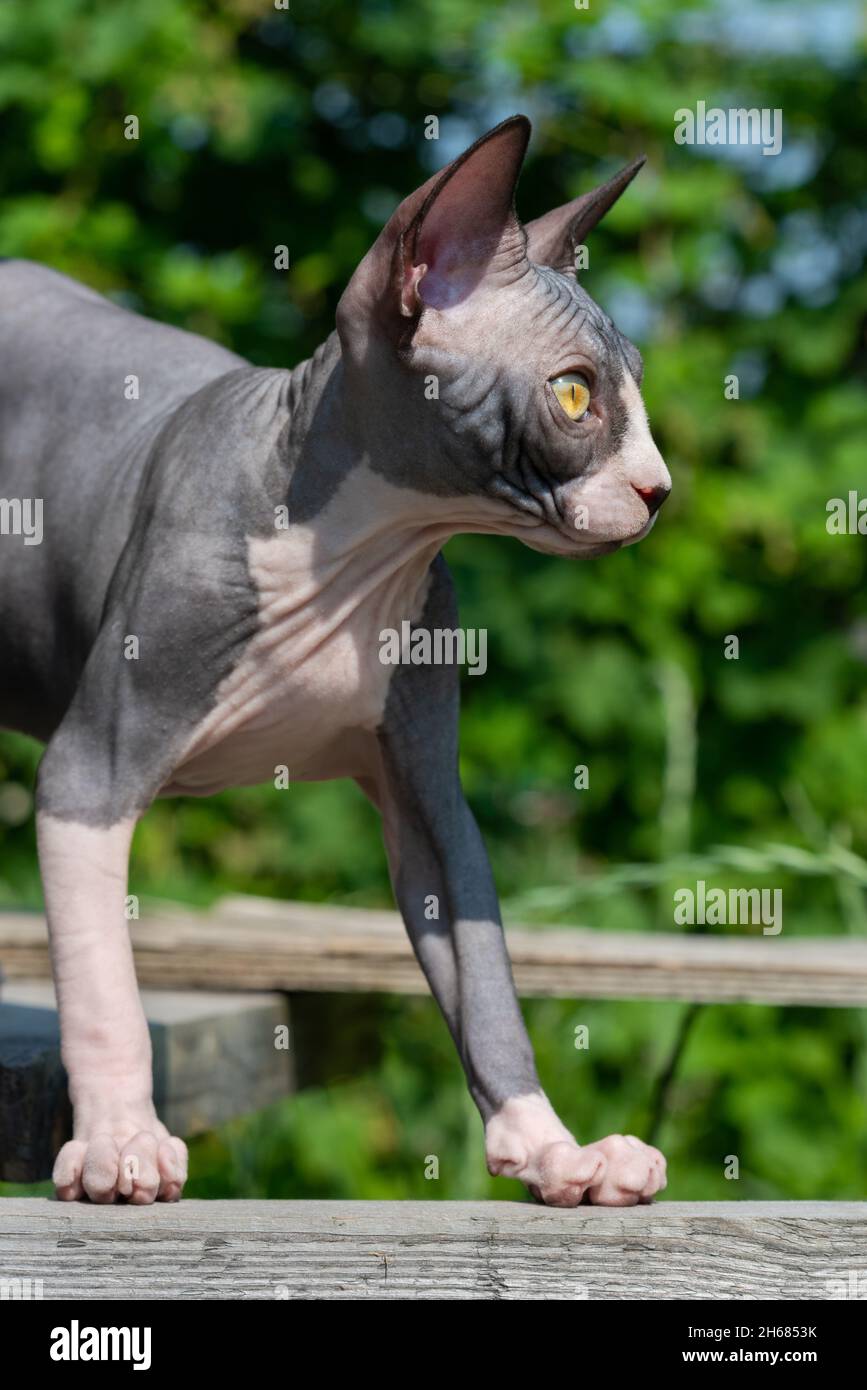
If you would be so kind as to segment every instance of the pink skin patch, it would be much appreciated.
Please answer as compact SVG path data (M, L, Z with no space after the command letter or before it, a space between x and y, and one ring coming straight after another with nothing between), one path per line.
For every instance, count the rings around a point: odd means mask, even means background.
M41 812L36 820L61 1029L62 1051L74 1113L73 1139L62 1146L52 1173L58 1199L71 1201L86 1197L99 1204L123 1199L134 1205L179 1199L187 1174L187 1150L182 1140L171 1135L156 1115L151 1098L151 1046L138 992L124 904L127 887L127 861L133 826L131 819L105 829L64 821Z
M659 1150L630 1135L612 1135L588 1145L579 1145L558 1118L544 1094L532 1094L511 1099L486 1123L486 1154L488 1170L494 1175L513 1177L523 1182L534 1197L550 1206L571 1207L585 1202L609 1206L628 1206L651 1201L655 1194L666 1186L666 1162Z
M103 1205L123 1198L131 1204L145 1205L157 1201L176 1201L180 1198L187 1174L187 1151L182 1139L169 1135L164 1125L153 1115L144 1120L145 1127L139 1129L131 1119L114 1119L105 1131L93 1130L87 1139L76 1138L66 1143L58 1154L52 1175L58 1200L73 1201L84 1197Z

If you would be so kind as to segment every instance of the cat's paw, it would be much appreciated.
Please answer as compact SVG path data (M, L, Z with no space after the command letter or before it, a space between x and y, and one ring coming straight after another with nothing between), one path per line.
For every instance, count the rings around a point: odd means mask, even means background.
M581 1148L582 1155L599 1154L605 1161L599 1175L588 1187L587 1198L593 1204L611 1206L626 1206L649 1201L666 1186L666 1160L660 1151L633 1135L612 1135Z
M529 1155L523 1171L513 1174L523 1182L534 1197L546 1205L561 1207L575 1207L588 1199L590 1190L604 1181L605 1159L601 1152L582 1149L572 1138L568 1140L555 1140Z
M570 1207L586 1202L601 1205L624 1206L650 1201L666 1184L666 1161L659 1151L632 1136L613 1135L589 1145L579 1145L561 1123L544 1095L530 1095L509 1100L488 1122L486 1129L486 1155L491 1174L513 1177L523 1182L534 1196L547 1205Z
M116 1120L109 1124L94 1125L86 1137L77 1137L63 1145L54 1164L53 1179L58 1199L68 1201L89 1198L92 1202L105 1204L121 1200L140 1205L179 1199L187 1176L187 1149L182 1140L170 1135L160 1121L154 1118L141 1123L131 1120Z

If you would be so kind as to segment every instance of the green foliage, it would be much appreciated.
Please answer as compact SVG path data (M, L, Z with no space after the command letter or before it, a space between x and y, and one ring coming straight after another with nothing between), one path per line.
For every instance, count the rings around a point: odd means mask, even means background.
M535 117L535 136L518 203L527 217L574 195L642 149L649 165L593 239L586 286L644 351L648 413L674 479L674 494L651 537L619 555L573 567L495 538L458 538L448 548L466 624L489 629L489 674L465 684L462 771L505 895L595 927L671 928L671 890L687 874L784 887L787 933L865 929L863 858L867 854L866 539L826 533L826 500L867 486L865 362L867 307L867 88L858 0L844 0L820 19L786 0L594 4L585 12L559 0L293 0L288 13L255 0L8 0L0 12L0 252L43 260L148 313L219 339L258 362L291 366L327 334L343 283L396 201L482 129L517 109ZM740 1196L864 1196L864 1035L849 1013L705 1008L689 1031L660 1132L674 1159L672 1196L731 1195L721 1175L725 1154L741 1156ZM406 1001L388 1017L382 1057L365 1075L201 1142L198 1190L333 1195L472 1195L495 1189L480 1171L479 1127L467 1108L449 1043L431 1005ZM352 786L253 790L154 808L138 831L131 876L134 890L204 902L227 889L351 902L390 901L375 816ZM645 1125L682 1008L657 1005L538 1003L526 1009L550 1092L582 1135ZM0 739L0 890L7 901L39 901L28 797L39 751L24 739ZM785 148L777 159L673 144L674 111L697 102L782 108ZM591 1053L571 1048L571 1025L593 1020ZM420 1177L427 1153L442 1159L439 1185ZM440 116L440 142L422 138L426 115ZM572 788L575 764L590 766L589 790ZM289 272L273 269L274 246L289 246ZM739 374L740 399L724 399L724 377ZM739 660L723 659L726 635L740 637ZM139 139L124 139L124 117L139 117Z

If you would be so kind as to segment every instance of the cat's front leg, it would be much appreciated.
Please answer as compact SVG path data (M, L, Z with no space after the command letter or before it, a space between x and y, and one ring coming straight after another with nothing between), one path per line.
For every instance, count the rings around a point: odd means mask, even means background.
M471 1091L485 1125L486 1160L490 1173L520 1179L535 1196L548 1205L573 1206L585 1201L606 1205L630 1205L651 1199L665 1184L665 1161L660 1152L632 1136L615 1135L581 1146L557 1117L541 1086L515 992L488 861L478 829L455 780L455 788L434 807L403 796L386 796L383 811L394 887L414 948L455 1040Z
M394 674L377 743L375 770L362 784L380 807L395 894L416 953L455 1040L471 1092L484 1121L487 1164L491 1173L518 1178L547 1205L574 1206L585 1200L606 1205L629 1205L651 1199L665 1184L665 1161L659 1151L631 1136L613 1135L585 1146L578 1143L557 1116L541 1088L513 982L492 874L480 832L462 793L457 771L458 677L454 667L403 666ZM457 618L446 569L439 560L432 571L432 585L420 627L456 628Z

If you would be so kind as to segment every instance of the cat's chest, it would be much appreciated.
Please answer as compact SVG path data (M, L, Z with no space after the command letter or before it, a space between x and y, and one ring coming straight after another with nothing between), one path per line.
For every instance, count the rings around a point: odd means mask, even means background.
M335 565L320 558L310 536L296 529L265 541L250 542L249 570L259 596L259 628L230 674L217 690L215 704L189 741L168 790L198 793L285 777L307 780L350 773L356 769L342 765L354 755L353 738L373 733L382 721L394 666L381 660L383 632L420 616L428 583L426 560L395 570L380 553L361 550Z

